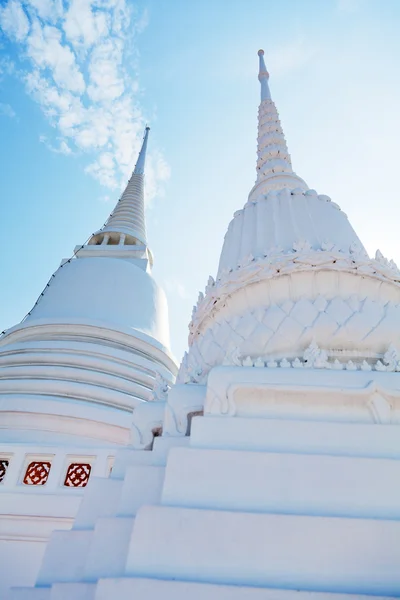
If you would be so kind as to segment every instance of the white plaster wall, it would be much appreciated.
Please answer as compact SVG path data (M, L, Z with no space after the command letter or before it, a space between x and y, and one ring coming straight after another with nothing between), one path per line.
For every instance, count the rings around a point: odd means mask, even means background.
M169 344L169 330L167 301L164 293L151 276L128 260L103 257L75 259L63 266L50 281L49 286L25 322L31 324L38 319L56 320L61 322L78 319L82 322L95 321L106 323L111 327L131 328L150 336L168 348Z
M400 436L398 427L375 424L363 424L337 423L272 419L262 419L235 417L234 419L208 416L193 418L190 440L191 447L200 448L232 449L258 451L347 456L380 457L385 458L400 459Z
M235 269L240 261L250 254L256 257L264 254L273 248L281 248L284 252L292 251L294 243L300 240L305 240L310 243L313 248L318 249L328 240L334 240L337 247L347 251L351 243L357 243L361 249L362 244L346 216L335 204L327 200L327 196L318 196L314 190L292 194L290 190L285 188L277 192L273 191L264 196L260 196L256 201L248 202L243 209L236 212L229 226L224 242L218 272L219 277L224 270Z
M46 540L40 541L32 541L0 540L0 599L5 600L7 591L11 585L28 586L34 586L39 569L42 562L46 546Z
M173 448L168 460L162 498L163 505L242 511L292 514L400 519L400 461L393 460L322 456L219 450L204 450L184 448Z
M371 519L351 519L282 515L272 515L148 506L142 508L137 515L127 561L127 575L228 584L272 587L320 591L396 595L400 595L400 522Z
M86 488L72 488L63 486L69 464L77 462L91 463L92 468L88 486L94 481L108 476L109 470L116 452L116 448L97 448L74 445L67 446L15 444L0 444L0 455L10 461L6 475L0 485L0 599L6 598L5 591L9 586L34 586L48 541L54 530L69 530L77 513ZM23 480L28 464L33 460L49 460L52 464L45 486L23 485Z

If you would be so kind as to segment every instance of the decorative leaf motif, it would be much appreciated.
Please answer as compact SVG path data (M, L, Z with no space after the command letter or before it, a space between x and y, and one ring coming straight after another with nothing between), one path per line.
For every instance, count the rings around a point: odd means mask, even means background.
M194 366L189 372L189 377L190 383L199 383L202 375L204 371L198 366Z
M314 340L304 352L303 356L304 362L304 366L307 368L326 368L328 364L328 359L327 352L319 348Z
M253 361L250 356L247 356L243 361L243 363L242 363L244 367L253 367Z
M331 368L334 370L342 370L343 366L339 361L338 359L334 359L336 360L331 364Z
M357 369L357 367L352 360L349 360L346 365L346 370L352 371L356 371Z
M291 363L285 358L283 359L282 359L279 366L281 367L279 368L289 368L291 367Z
M192 308L192 312L191 316L192 320L193 320L197 312L197 306L195 305L194 304Z
M300 358L295 358L295 359L292 364L293 368L303 368L303 363L298 359Z
M335 244L331 241L326 240L321 243L321 249L324 251L331 251L335 248Z
M380 371L382 372L387 370L386 366L379 360L378 360L375 365L375 369L376 371Z
M166 401L169 389L169 385L166 379L161 375L157 372L156 374L152 392L152 401Z
M398 351L396 347L392 344L390 344L388 349L384 355L383 362L386 366L386 371L396 371L399 366L400 369L400 356Z
M210 293L213 287L214 289L215 285L215 281L214 278L210 275L208 279L207 285L205 289L206 294Z
M276 368L278 365L278 363L274 360L269 360L266 364L268 368Z
M310 242L304 239L297 240L299 241L294 242L292 247L295 252L308 252L312 250L312 246L311 246Z

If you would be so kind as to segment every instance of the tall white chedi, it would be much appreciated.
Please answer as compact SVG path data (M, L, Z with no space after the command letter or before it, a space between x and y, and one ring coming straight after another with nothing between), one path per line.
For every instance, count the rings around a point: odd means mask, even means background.
M190 373L201 373L196 379L203 381L212 367L219 364L234 364L238 357L268 362L285 359L301 360L310 344L315 344L326 352L327 357L345 362L351 360L367 365L382 359L390 342L400 347L399 272L395 264L384 259L378 250L375 261L370 259L343 211L327 196L318 194L293 172L290 158L275 105L271 99L268 83L269 76L260 50L261 103L259 109L257 179L244 208L235 213L226 233L216 281L211 278L204 297L201 292L190 326L189 352L181 369L180 379L186 380Z
M400 596L400 272L378 252L374 261L369 258L344 214L330 199L311 190L293 171L278 116L268 88L268 76L260 50L261 103L259 113L257 180L243 209L236 212L226 234L216 281L211 277L194 310L190 328L189 349L180 368L178 382L169 391L160 435L149 448L118 457L109 479L91 479L71 531L53 532L34 588L14 588L9 600L59 600L72 597L88 600L130 600L134 598L177 600L333 600L365 600L372 595L387 599Z
M5 582L34 583L45 542L54 528L69 528L78 508L83 488L92 476L109 474L119 448L125 448L134 442L137 447L149 447L161 425L165 392L175 379L177 367L169 349L169 329L167 303L164 293L151 276L152 256L147 243L144 210L144 169L149 130L147 126L136 166L124 192L103 228L92 235L87 244L76 248L73 258L64 260L25 319L0 337L0 564L5 573L0 579L0 591ZM152 405L146 435L141 434L143 407L149 400Z

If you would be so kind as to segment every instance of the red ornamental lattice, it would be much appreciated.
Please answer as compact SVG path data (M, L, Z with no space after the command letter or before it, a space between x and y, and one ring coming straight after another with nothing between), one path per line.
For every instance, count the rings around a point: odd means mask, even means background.
M51 463L46 461L41 462L37 461L33 461L28 465L23 482L24 484L29 485L44 485L47 481L51 466Z
M9 465L9 461L4 459L0 459L0 481L1 483L4 479Z
M64 482L64 486L71 487L85 487L88 483L91 471L91 465L84 463L73 463L69 465L67 473Z

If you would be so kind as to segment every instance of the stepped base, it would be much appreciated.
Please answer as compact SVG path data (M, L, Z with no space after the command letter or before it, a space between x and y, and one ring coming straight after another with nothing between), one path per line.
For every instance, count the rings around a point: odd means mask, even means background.
M340 593L383 595L400 595L400 522L371 519L360 519L264 514L147 506L138 511L125 570L130 576L160 578L234 585L267 587Z
M157 600L206 600L332 600L371 600L371 596L298 591L294 590L271 589L250 587L206 584L199 583L132 578L133 579L110 579L98 581L95 600L132 600L136 599ZM387 596L375 596L373 600L392 600Z

